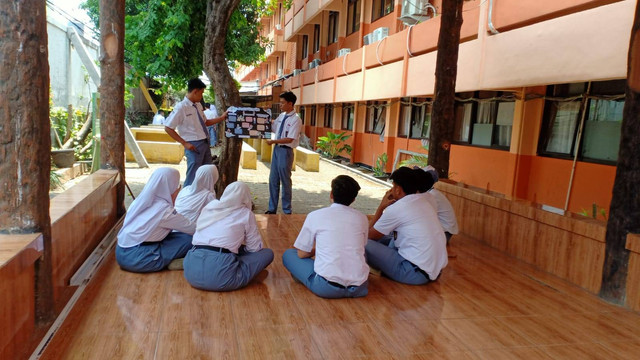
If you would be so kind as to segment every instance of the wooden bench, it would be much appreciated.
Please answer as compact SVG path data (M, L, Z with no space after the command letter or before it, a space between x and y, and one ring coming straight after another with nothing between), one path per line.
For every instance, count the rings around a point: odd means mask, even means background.
M29 351L30 338L35 330L35 290L36 262L42 253L43 245L42 235L38 233L32 234L0 234L0 306L2 310L2 331L0 331L0 359L16 359L21 357L25 351Z
M149 163L162 163L179 164L184 156L184 147L173 139L165 132L164 127L157 126L148 126L137 128L131 128L131 131L143 154ZM131 162L136 161L128 146L125 146L126 161Z
M295 162L297 166L299 166L306 171L313 172L319 172L319 161L320 157L318 153L300 146L295 148Z
M178 164L181 162L184 155L184 147L179 143L175 142L144 141L136 140L142 152L149 163L161 163ZM128 146L125 146L126 161L134 163L135 159Z
M243 141L242 146L240 158L240 166L244 169L257 169L257 151L250 145L247 142Z

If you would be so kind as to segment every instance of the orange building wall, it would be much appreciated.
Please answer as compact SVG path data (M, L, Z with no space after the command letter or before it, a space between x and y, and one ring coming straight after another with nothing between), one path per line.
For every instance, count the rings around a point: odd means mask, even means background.
M513 180L512 176L515 162L515 155L506 151L459 145L452 145L450 155L450 166L449 170L452 180L465 183L474 186L509 195Z

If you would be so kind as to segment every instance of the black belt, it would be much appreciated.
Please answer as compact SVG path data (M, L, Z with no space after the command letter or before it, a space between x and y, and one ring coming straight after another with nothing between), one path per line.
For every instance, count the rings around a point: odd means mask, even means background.
M343 285L332 281L328 281L329 284L336 287L343 289L347 289L347 287Z
M277 144L276 146L281 148L290 149L288 150L293 150L293 148L289 147L289 146Z
M223 253L230 253L232 252L228 249L220 247L204 245L194 245L194 248L197 249L205 249Z

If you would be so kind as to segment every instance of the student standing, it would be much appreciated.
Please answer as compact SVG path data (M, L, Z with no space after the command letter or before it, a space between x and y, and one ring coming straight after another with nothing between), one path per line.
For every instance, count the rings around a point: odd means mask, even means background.
M197 222L197 230L193 238L193 248L189 250L184 260L184 275L187 281L195 288L211 291L230 291L245 287L250 281L273 261L273 251L269 249L262 249L262 239L257 226L255 216L251 211L252 204L250 192L248 186L241 182L234 182L226 188L220 200L216 200L208 204L203 210Z
M280 104L282 112L274 122L274 131L272 139L266 141L268 145L276 144L273 150L269 180L269 202L268 209L264 214L275 214L278 206L278 201L280 189L280 183L282 183L282 209L284 214L291 214L292 185L291 176L295 148L299 145L299 136L301 129L302 123L294 108L297 97L292 92L288 91L280 94Z
M205 108L204 113L207 120L217 118L218 116L217 110L214 104L205 103L204 108ZM207 127L209 132L210 144L211 148L212 147L216 146L218 141L217 136L217 125L211 125Z
M210 164L212 160L211 152L209 146L209 134L206 126L217 124L225 119L227 112L215 119L206 119L200 102L202 98L206 86L199 78L195 78L188 81L188 92L184 99L175 106L172 112L165 121L165 131L175 140L184 146L187 160L187 171L184 186L187 186L191 184L199 167L204 164Z
M360 188L355 179L345 175L341 175L332 180L330 198L333 203L330 207L317 210L309 213L299 234L294 244L295 249L287 249L282 256L284 266L289 270L294 278L303 284L318 296L325 298L335 298L358 297L366 296L368 292L368 281L369 268L365 262L364 249L367 241L368 223L366 216L357 210L348 206L355 200Z
M176 212L174 208L174 201L180 189L179 181L180 177L178 170L170 168L160 168L155 170L140 194L132 203L125 217L124 223L117 236L116 259L121 268L128 271L141 273L159 271L167 267L172 260L184 257L191 245L192 235L195 230L195 224Z

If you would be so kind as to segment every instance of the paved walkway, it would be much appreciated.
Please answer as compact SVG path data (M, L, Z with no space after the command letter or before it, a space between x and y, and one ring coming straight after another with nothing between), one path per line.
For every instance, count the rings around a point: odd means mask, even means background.
M349 175L355 178L361 187L358 197L352 206L366 214L374 213L384 193L389 187L370 180L359 174L326 161L320 161L320 172L308 172L297 166L292 175L293 189L292 209L295 214L305 214L317 209L328 206L330 202L329 196L331 180L337 176L343 174ZM255 214L261 214L267 210L269 193L268 188L268 178L271 164L258 161L257 170L240 169L238 179L246 183L251 189L255 206ZM135 195L139 194L152 172L159 167L169 166L178 169L183 181L186 173L186 162L182 161L179 165L157 164L150 164L150 168L139 168L136 163L126 163L126 174L127 182ZM124 204L128 207L132 200L127 191ZM280 207L277 213L281 213Z

